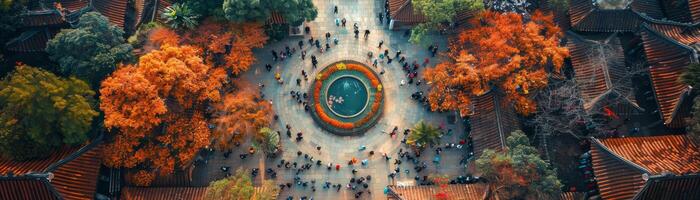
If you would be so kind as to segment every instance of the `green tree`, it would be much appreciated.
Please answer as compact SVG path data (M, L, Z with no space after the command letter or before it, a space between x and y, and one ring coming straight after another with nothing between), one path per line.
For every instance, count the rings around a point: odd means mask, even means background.
M242 169L238 169L233 176L230 176L223 179L212 182L209 184L205 197L209 200L217 200L246 199L251 199L254 193L254 187L250 176Z
M419 121L411 130L411 132L407 139L406 143L410 145L419 149L422 149L430 145L438 144L440 138L440 134L441 134L439 129L433 126L422 121Z
M688 119L688 127L687 125L688 136L692 139L699 143L700 143L700 97L695 97L694 102L692 110L692 115L690 119Z
M688 66L685 72L681 75L680 79L682 83L689 85L693 87L700 87L700 64L695 63Z
M17 28L21 27L22 21L21 14L26 11L26 9L23 2L10 0L3 0L0 4L0 22L0 44L6 44L10 40L14 38L17 34ZM4 61L5 48L0 48L0 66ZM0 73L7 72L1 69L0 68Z
M76 78L61 78L48 71L28 66L17 66L16 70L11 73L0 82L0 153L17 160L26 160L41 157L48 154L52 150L65 145L73 145L85 142L93 120L99 113L94 109L95 102L93 98L95 94L85 82Z
M224 0L223 7L224 16L228 19L235 22L247 22L254 21L261 22L269 19L271 13L274 12L280 13L290 25L295 26L301 25L305 21L310 21L315 19L318 13L317 9L311 0Z
M555 170L551 169L550 164L540 158L539 153L535 147L531 146L528 138L522 131L518 130L511 133L511 134L506 140L506 148L502 151L495 151L490 149L484 150L480 158L476 159L476 167L481 172L483 177L488 181L492 197L496 196L501 199L552 199L560 195L562 184L558 179Z
M132 46L126 43L123 37L124 31L118 27L109 24L107 18L96 12L88 12L80 17L77 28L73 29L64 29L47 43L47 50L51 59L59 64L59 71L64 74L73 75L87 81L95 87L99 87L99 82L116 69L118 64L124 62L129 62L133 60L132 50Z
M165 21L167 25L174 29L193 29L198 25L198 21L199 15L192 10L188 4L182 3L175 3L165 9L161 16Z
M463 12L473 10L483 9L483 1L479 0L410 0L414 7L415 11L422 13L426 18L427 22L421 25L415 27L412 31L411 38L409 39L412 43L417 44L421 42L428 31L437 27L440 23L447 22L452 23L458 12Z
M255 148L260 150L266 155L271 155L277 152L278 150L280 141L279 134L275 131L267 127L262 127L264 128L261 128L256 136L253 144Z

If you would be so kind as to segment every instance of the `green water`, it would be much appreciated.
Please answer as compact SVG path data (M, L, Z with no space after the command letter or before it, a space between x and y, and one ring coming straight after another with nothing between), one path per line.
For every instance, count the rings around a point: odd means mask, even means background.
M368 97L367 89L363 83L355 77L345 77L339 78L332 82L328 89L326 99L332 102L326 102L330 109L342 117L350 117L363 111L364 108L367 103Z

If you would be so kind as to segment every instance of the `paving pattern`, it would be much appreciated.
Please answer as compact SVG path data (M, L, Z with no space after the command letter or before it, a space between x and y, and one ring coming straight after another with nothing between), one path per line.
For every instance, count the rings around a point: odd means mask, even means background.
M409 44L402 31L391 31L387 29L388 23L380 24L377 15L383 8L383 0L314 0L315 5L319 8L319 16L315 21L307 23L311 30L311 35L320 40L325 46L325 32L331 32L331 49L322 54L314 47L309 47L308 42L309 35L289 37L280 42L275 42L255 51L258 61L256 65L240 77L254 84L264 84L263 92L266 99L271 102L279 118L271 128L281 131L283 154L274 159L267 159L261 163L262 156L258 154L242 160L238 157L239 151L245 151L249 144L244 144L227 159L223 159L222 152L216 152L210 157L205 170L196 170L197 176L207 177L208 181L222 178L225 174L218 169L222 166L247 169L258 167L273 168L278 174L276 180L278 184L293 182L295 171L276 167L281 159L301 164L305 163L304 156L297 156L297 150L323 162L323 166L314 166L299 175L303 181L315 180L316 193L311 191L310 186L306 188L297 186L283 190L279 198L308 196L314 199L354 199L354 191L344 187L338 192L334 189L323 189L322 184L327 181L346 186L353 175L347 163L354 157L360 160L369 159L369 164L365 166L355 163L354 168L358 170L357 177L369 175L373 177L369 184L371 195L363 194L361 199L387 199L383 192L385 186L402 182L411 182L416 175L412 164L405 160L400 166L402 172L393 181L386 176L397 166L381 157L382 153L387 153L392 157L397 157L398 149L408 150L407 146L401 143L403 129L411 128L416 122L423 120L432 124L453 130L454 134L443 136L442 143L457 143L463 129L459 122L453 124L447 123L448 113L429 112L426 107L411 99L411 94L421 89L426 92L426 85L401 85L400 82L407 79L397 59L390 64L380 62L376 71L386 70L381 77L385 90L385 102L383 115L375 126L362 135L345 137L334 135L318 127L311 117L297 101L291 97L290 91L306 92L316 72L327 65L340 60L354 60L373 66L366 53L373 52L375 57L388 48L392 57L397 50L401 50L409 62L416 60L420 63L430 55L426 48ZM466 174L466 169L459 164L463 151L456 149L447 149L441 154L442 158L439 164L432 164L435 151L428 148L420 159L428 163L429 168L423 171L419 175L441 174L453 176ZM297 42L304 39L307 56L305 60L300 59L300 50L286 60L274 62L270 50L282 51L286 46L298 48ZM341 170L328 171L325 166L329 162L342 164ZM303 80L302 69L309 73L309 80L302 82L301 87L295 84L297 77ZM348 21L345 28L337 27L334 21L336 17L340 19L344 18ZM360 30L360 39L355 39L352 32L354 23L358 23ZM310 55L316 55L319 61L318 70L311 66ZM399 126L399 134L393 140L388 134L395 126ZM298 132L303 132L304 140L296 143L293 137ZM286 137L285 124L292 126L292 138ZM285 84L278 84L274 77L275 72L280 74ZM372 31L367 39L363 39L362 34L366 28ZM339 5L339 14L333 15L333 5ZM273 64L272 72L265 71L265 64ZM429 66L435 65L439 58L431 58ZM446 41L436 41L444 51ZM382 39L384 43L381 52L377 45ZM333 38L338 38L340 44L332 45ZM375 156L368 156L368 151L375 151ZM367 150L359 151L360 146L366 146ZM410 169L409 175L404 173L404 169ZM315 150L320 145L321 151Z

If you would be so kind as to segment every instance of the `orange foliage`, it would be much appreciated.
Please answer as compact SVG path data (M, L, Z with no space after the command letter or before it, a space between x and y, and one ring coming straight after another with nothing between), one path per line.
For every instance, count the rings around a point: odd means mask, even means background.
M233 94L226 95L221 103L215 105L215 110L213 122L217 126L213 133L213 138L217 140L218 148L223 150L229 147L232 141L239 141L245 135L251 135L256 133L261 128L270 125L273 113L271 104L261 99L254 90L248 88L253 88L255 87L241 87L241 89Z
M558 45L562 34L552 21L552 15L545 15L539 11L534 12L530 21L524 22L520 15L513 13L501 13L486 11L469 21L472 28L462 31L457 38L452 40L448 55L452 60L437 65L433 68L426 70L425 79L432 83L430 92L428 96L432 110L457 110L463 113L470 113L471 96L480 95L490 90L492 85L498 87L506 93L506 98L512 102L516 110L521 114L528 115L535 111L536 107L530 96L531 91L546 87L549 73L559 73L565 59L569 54L567 49ZM553 65L550 72L546 69L549 64Z
M140 186L148 186L155 178L155 174L151 172L148 172L143 170L139 170L139 171L131 175L131 180L135 185Z
M205 107L207 103L220 101L220 90L225 77L223 71L204 64L197 49L190 46L170 46L166 45L141 57L137 65L121 67L102 83L100 108L105 112L105 127L115 132L114 140L107 146L105 153L105 164L111 167L136 168L140 170L136 175L139 184L148 185L154 178L146 175L164 175L172 173L176 167L183 167L191 163L196 153L210 143L210 132L204 119L204 114L198 111Z
M221 64L235 75L248 70L252 64L256 61L252 51L253 48L261 48L266 43L267 38L261 25L256 23L239 23L223 22L210 19L205 19L202 23L195 31L189 32L185 35L184 39L185 43L194 45L202 49L208 56L206 60L213 62L217 66ZM217 60L219 56L223 56L223 63Z
M160 27L151 31L149 36L149 40L156 45L160 46L165 45L169 45L173 46L178 44L180 40L179 36L176 32L172 30L167 28Z

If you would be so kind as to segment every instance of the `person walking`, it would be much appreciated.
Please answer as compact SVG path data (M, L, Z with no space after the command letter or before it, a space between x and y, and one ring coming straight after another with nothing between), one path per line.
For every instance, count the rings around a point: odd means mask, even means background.
M373 64L372 66L376 68L378 63L378 59L374 59Z
M305 60L306 52L306 50L303 50L301 54L302 61L303 60Z
M378 48L380 48L381 50L381 48L384 43L384 42L382 39L379 43Z
M336 17L334 21L335 21L336 26L340 26L340 19Z
M359 30L355 29L354 32L354 36L357 40L359 37Z
M398 50L395 55L395 58L399 58L399 57L401 54L402 53L401 50Z
M347 22L346 18L343 18L341 21L343 29L346 25L346 21Z
M370 34L370 30L366 29L364 33L364 38L367 39L369 34Z
M328 32L325 34L326 37L327 42L329 40L331 36L330 32Z
M379 13L378 15L380 23L381 24L383 24L383 20L384 16L382 13Z
M334 12L333 10L334 14L338 14L338 6L336 6L338 5L334 6Z
M436 54L438 50L438 46L436 43L433 49L432 47L431 54L432 52L432 56L433 58Z

